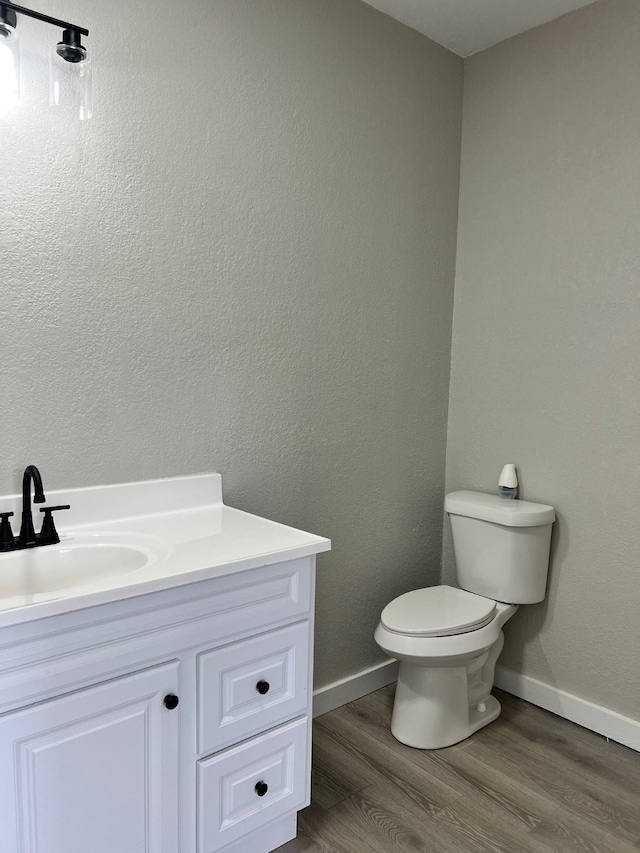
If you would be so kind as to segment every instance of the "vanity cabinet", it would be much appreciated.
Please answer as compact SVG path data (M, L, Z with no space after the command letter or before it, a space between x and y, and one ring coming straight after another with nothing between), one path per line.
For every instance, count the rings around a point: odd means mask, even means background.
M0 629L0 821L1 853L267 853L295 836L297 811L310 801L310 770L313 622L315 555L188 584Z

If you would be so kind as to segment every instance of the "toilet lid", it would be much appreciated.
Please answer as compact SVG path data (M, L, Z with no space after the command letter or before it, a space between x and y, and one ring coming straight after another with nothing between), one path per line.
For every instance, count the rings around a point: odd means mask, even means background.
M493 619L496 609L495 601L466 591L444 585L415 590L398 597L384 608L381 618L382 625L388 630L396 633L417 636L449 636L472 631L484 626Z

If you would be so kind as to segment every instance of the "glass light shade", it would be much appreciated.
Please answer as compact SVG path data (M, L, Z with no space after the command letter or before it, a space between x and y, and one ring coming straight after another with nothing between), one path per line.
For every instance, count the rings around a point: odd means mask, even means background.
M16 32L5 24L0 27L0 119L5 117L18 101L20 90L20 56L19 39Z
M90 119L92 112L92 95L91 62L89 56L80 61L70 63L58 54L56 45L53 45L50 52L50 106L55 107L60 107L82 120Z

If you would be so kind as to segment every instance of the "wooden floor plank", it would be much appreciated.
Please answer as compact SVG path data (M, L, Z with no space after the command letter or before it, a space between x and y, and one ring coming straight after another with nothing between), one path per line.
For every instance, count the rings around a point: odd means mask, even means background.
M324 779L335 780L336 790L350 795L368 786L371 782L370 761L367 755L361 755L354 749L348 760L341 747L326 731L318 722L313 725L313 756L314 766L322 775ZM346 797L339 796L338 801Z
M331 725L337 727L340 721L349 721L352 728L363 733L362 735L376 740L391 752L401 754L403 759L413 764L423 773L427 772L431 781L430 785L434 791L440 790L443 796L451 797L451 790L460 796L468 792L468 786L447 768L432 760L433 752L414 749L399 743L392 735L390 729L390 712L384 717L380 716L378 710L372 707L371 696L334 710ZM451 753L469 748L469 741L448 748ZM322 721L328 720L326 716Z
M461 798L446 806L438 809L431 808L425 809L421 815L415 811L415 799L411 799L411 810L409 812L407 800L396 785L371 786L358 795L381 808L386 808L396 814L403 825L410 825L414 836L418 836L427 850L436 853L452 851L459 853L463 850L472 853L488 851L492 853L514 853L510 840L500 827L500 822L496 815L488 810L479 817L472 817L466 803L466 798ZM511 832L511 836L517 838L519 853L538 853L525 843L521 843L527 831Z
M632 789L640 795L640 775L638 753L618 743L611 741L569 721L535 706L529 706L525 715L518 718L518 725L528 741L550 746L554 752L562 754L584 769L592 769L608 782Z
M278 853L343 853L325 842L316 828L317 821L322 819L326 811L315 803L298 814L298 832L296 838L278 849Z
M303 816L303 821L307 831L342 853L400 853L401 849L396 843L403 829L393 816L384 811L369 808L362 798L365 792L361 791L327 811Z
M312 790L313 802L325 809L329 808L348 797L369 783L359 784L360 777L351 776L349 779L345 779L345 774L341 772L341 766L336 764L323 748L321 743L315 742L313 750L312 773Z
M471 797L474 791L481 792L497 808L504 810L516 824L521 824L528 830L540 825L545 817L559 808L558 802L540 791L526 780L517 779L505 772L502 766L494 761L483 760L470 750L460 751L454 754L446 750L439 750L430 757L432 761L441 762L472 788Z
M409 749L398 749L398 744L386 745L347 718L336 715L329 725L324 727L321 721L315 728L321 737L333 740L342 753L346 761L351 761L354 757L359 760L366 760L369 771L368 780L371 785L377 782L391 781L404 787L409 795L413 792L418 799L427 799L437 807L450 802L460 796L459 792L410 760Z
M312 806L300 813L298 838L281 848L279 853L638 853L640 849L640 755L521 700L498 691L503 710L501 718L459 745L436 751L415 750L398 743L389 730L395 688L389 686L318 718L314 723L314 761Z
M611 832L602 828L586 822L578 815L562 807L532 831L530 836L533 840L543 842L543 851L566 851L566 853L636 853L638 847L626 839L622 838L615 832Z
M586 761L570 758L545 742L545 734L540 730L537 737L532 738L523 726L507 720L498 720L495 726L487 728L483 738L476 738L478 745L472 748L477 753L482 749L487 761L491 753L508 765L517 765L537 788L553 798L563 807L579 815L584 819L614 831L621 837L634 841L640 838L640 787L634 791L606 781L604 775L598 773Z

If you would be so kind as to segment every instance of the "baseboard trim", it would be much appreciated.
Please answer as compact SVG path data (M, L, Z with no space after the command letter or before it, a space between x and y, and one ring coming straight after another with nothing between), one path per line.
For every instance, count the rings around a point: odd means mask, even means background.
M501 689L618 743L640 752L640 722L624 716L530 677L498 666L495 673L495 686ZM398 662L390 659L382 663L366 669L314 691L313 704L313 716L317 717L368 694L397 680Z
M380 664L366 669L314 691L313 702L313 716L317 717L368 694L397 680L398 665L397 661L391 659Z
M640 752L640 722L624 716L575 696L543 682L498 666L495 675L495 685L505 691L534 704L630 748Z

